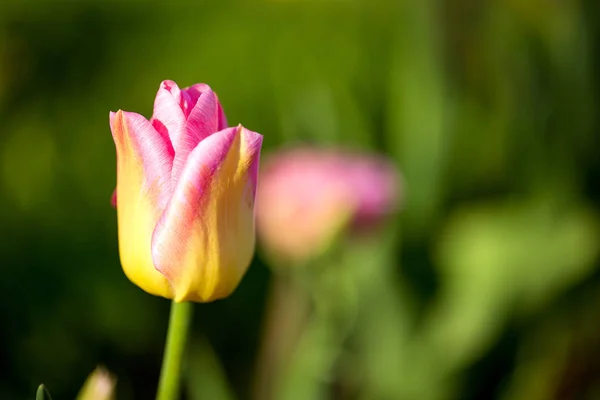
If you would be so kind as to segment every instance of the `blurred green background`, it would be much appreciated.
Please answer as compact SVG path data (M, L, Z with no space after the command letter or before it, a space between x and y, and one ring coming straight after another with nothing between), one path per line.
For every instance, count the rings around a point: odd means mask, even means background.
M44 381L56 400L73 398L89 372L101 363L118 376L118 399L148 399L154 397L168 318L169 301L147 295L125 278L118 260L116 214L109 201L115 182L115 151L108 124L108 111L122 109L151 115L154 96L162 79L172 79L182 86L205 81L217 92L229 119L265 135L263 155L296 143L335 145L381 152L396 161L405 178L405 210L384 229L385 240L363 246L363 254L350 257L375 269L362 269L365 284L354 326L336 368L331 399L600 399L600 175L598 102L600 57L600 7L595 0L439 0L232 1L185 3L126 1L7 1L0 4L0 372L0 400L33 398L37 385ZM259 242L258 255L238 290L229 299L196 307L187 399L217 398L223 373L240 399L250 398L269 281L272 275Z

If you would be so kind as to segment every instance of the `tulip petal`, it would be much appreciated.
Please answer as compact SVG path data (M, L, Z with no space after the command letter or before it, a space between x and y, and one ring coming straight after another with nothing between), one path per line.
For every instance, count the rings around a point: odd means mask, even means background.
M198 101L202 93L213 91L208 85L200 83L192 86L181 91L182 100L181 104L187 119ZM218 100L218 96L213 92L216 98L218 107L218 125L215 131L219 131L224 129L228 127L227 120L221 105Z
M171 137L178 137L182 135L185 129L186 117L180 105L181 91L175 82L166 80L161 83L155 99L153 115L150 121L156 130L160 133L164 140L171 143Z
M121 262L125 273L130 280L149 293L170 298L171 288L165 277L153 268L150 245L153 231L162 211L167 204L171 191L170 173L173 159L169 144L142 115L134 113L119 111L110 115L110 124L117 152L117 206L119 237L119 247Z
M225 297L237 287L252 258L255 240L254 225L254 205L260 148L262 143L262 136L240 126L222 130L202 140L190 154L171 199L157 226L152 239L152 252L155 267L171 281L175 301L210 301Z
M208 88L205 92L201 93L198 98L196 103L188 116L184 132L178 136L172 136L173 144L175 151L175 156L172 174L173 184L175 185L182 171L186 164L190 152L203 140L218 130L219 121L218 102L216 95ZM191 89L185 92L186 96Z
M207 84L199 83L187 88L181 90L180 99L180 105L187 119L198 101L201 95L206 92L211 91L211 88Z

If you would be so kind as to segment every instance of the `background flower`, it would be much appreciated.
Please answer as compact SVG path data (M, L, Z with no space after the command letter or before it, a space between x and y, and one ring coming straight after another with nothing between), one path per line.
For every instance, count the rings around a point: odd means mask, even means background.
M257 201L257 227L266 246L272 251L289 259L302 260L322 252L341 231L347 228L355 230L368 225L374 225L389 217L400 203L400 178L393 164L383 158L372 155L314 148L301 148L277 153L268 159L263 170Z

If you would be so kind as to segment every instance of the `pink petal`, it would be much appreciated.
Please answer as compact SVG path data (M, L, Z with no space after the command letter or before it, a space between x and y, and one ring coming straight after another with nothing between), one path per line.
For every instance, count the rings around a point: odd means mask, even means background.
M173 137L179 137L184 133L186 118L179 104L180 94L180 90L175 82L166 80L162 82L158 91L155 99L153 115L150 121L154 127L161 135L165 141L171 142ZM171 152L173 147L171 144Z
M154 111L151 123L164 139L171 144L175 159L172 174L173 183L175 184L184 165L188 154L201 140L211 134L227 127L227 121L225 115L216 95L207 84L196 84L188 88L180 89L174 81L166 80L161 83L155 100Z
M248 170L248 175L252 190L251 194L253 203L255 197L258 184L260 151L262 146L263 139L262 135L244 128L240 125L242 132L241 131L242 152L244 159L251 160Z
M239 281L249 263L254 244L253 211L260 148L263 136L240 127L223 129L202 140L189 156L168 206L157 224L152 240L152 251L155 268L166 276L173 285L176 301L186 300L207 301L226 296Z
M186 118L186 120L198 101L201 95L206 92L211 91L211 89L207 84L199 83L187 88L181 89L180 106L184 113Z
M348 158L346 170L349 182L352 186L357 198L358 204L356 219L358 224L380 220L385 216L393 212L399 207L401 187L401 178L399 173L392 163L382 158L363 156L363 157Z
M212 92L212 89L208 85L200 83L184 89L181 92L181 97L180 104L187 119L198 101L201 95L208 92ZM217 132L228 127L227 121L222 107L218 99L218 96L213 92L217 99L218 109L218 121Z
M173 162L173 152L169 141L155 129L149 121L139 114L131 112L118 111L117 113L110 112L110 124L117 151L117 160L118 164L130 158L140 161L145 179L144 186L152 186L157 198L157 206L166 205L171 192L171 185L170 178Z
M210 192L208 191L212 178L220 164L227 154L235 139L237 128L229 128L214 134L199 144L190 155L186 168L181 175L180 179L173 193L172 198L156 227L152 240L153 256L155 267L170 279L177 275L178 261L185 250L186 236L197 217L202 215L198 212L209 200Z
M120 111L111 114L110 124L117 151L117 210L120 260L124 271L128 278L146 291L152 294L172 298L171 286L164 276L155 270L151 255L151 243L153 231L170 197L171 187L170 173L173 160L169 145L145 118L138 114Z
M193 149L204 139L218 130L219 123L218 104L217 98L213 91L209 89L199 96L195 105L189 114L184 131L180 135L171 137L175 151L175 156L172 174L173 183L176 183L187 161L188 156Z

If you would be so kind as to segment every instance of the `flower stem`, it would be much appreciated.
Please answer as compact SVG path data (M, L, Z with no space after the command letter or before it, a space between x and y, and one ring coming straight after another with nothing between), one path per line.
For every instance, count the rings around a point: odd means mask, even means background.
M168 332L157 395L157 400L176 400L179 395L182 358L184 351L190 323L192 316L192 303L186 302L178 303L173 301L171 307Z
M276 398L276 387L288 360L293 353L309 314L310 300L304 291L293 278L282 273L273 275L267 306L267 310L259 352L258 361L255 369L253 398L257 400L267 400Z

